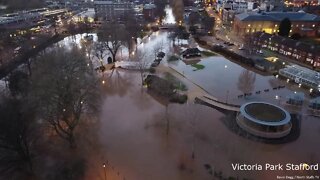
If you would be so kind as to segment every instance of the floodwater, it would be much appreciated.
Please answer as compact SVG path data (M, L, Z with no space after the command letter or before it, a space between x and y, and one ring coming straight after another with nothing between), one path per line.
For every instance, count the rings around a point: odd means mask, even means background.
M205 168L205 164L211 165L212 173L221 172L224 178L231 176L235 177L257 179L276 179L276 175L311 175L312 173L297 171L233 171L231 163L260 164L270 163L274 164L281 163L315 163L320 161L320 145L318 141L320 134L320 120L312 117L302 116L300 137L294 142L276 145L260 143L239 136L228 129L225 123L228 119L225 115L212 108L195 104L191 101L184 105L174 104L168 104L160 102L141 87L141 79L137 72L117 69L113 73L107 72L104 77L106 81L104 86L105 96L100 117L100 121L97 129L99 149L93 149L89 158L90 164L87 168L86 179L90 180L95 179L104 180L104 172L109 180L209 180L214 179L213 175ZM222 57L217 56L203 59L200 63L206 67L202 70L194 71L194 67L184 64L181 60L169 65L174 68L221 100L228 98L236 103L241 103L236 96L242 92L238 87L239 76L244 72L244 68ZM161 42L164 44L164 52L169 53L172 46L167 37L168 32L157 32L141 41L138 48L148 51ZM273 77L260 75L255 73L252 91L263 90L269 88L280 82ZM251 97L258 100L269 95L272 100L277 93L283 97L291 91L290 87L280 90L271 91L263 95ZM72 39L68 38L60 43L76 42L80 44L81 34ZM101 164L108 162L105 170ZM168 21L173 21L171 16Z
M273 76L267 76L259 74L251 70L245 68L220 56L211 56L213 57L203 58L197 64L203 65L205 69L197 70L196 68L181 61L170 63L169 65L186 76L186 77L202 87L212 95L222 101L227 101L234 104L242 104L248 101L265 101L277 104L281 101L285 100L287 95L296 92L304 90L296 88L292 84L288 84L285 80L281 80ZM238 96L245 93L252 92L251 96L244 98L238 98ZM274 87L278 87L279 85L287 87L281 89L273 90ZM250 87L243 87L243 83ZM256 94L257 90L261 93ZM269 92L265 92L268 88Z
M286 144L275 145L259 143L234 134L223 124L226 119L225 115L213 109L190 102L184 105L172 104L163 104L157 101L148 94L145 89L141 89L139 74L130 71L116 70L109 80L106 89L107 96L105 100L101 117L99 135L103 150L104 159L97 163L107 161L118 170L110 169L110 177L116 171L121 172L120 178L139 180L199 180L213 179L203 165L210 164L217 172L221 171L224 177L245 177L255 179L275 179L275 175L301 175L301 172L270 171L252 172L232 171L231 163L263 164L270 163L310 163L319 162L320 158L319 153L320 148L317 138L320 134L320 123L319 119L307 117L303 118L300 136L297 141ZM103 173L102 168L99 173L95 168L93 174ZM195 159L191 158L194 151Z

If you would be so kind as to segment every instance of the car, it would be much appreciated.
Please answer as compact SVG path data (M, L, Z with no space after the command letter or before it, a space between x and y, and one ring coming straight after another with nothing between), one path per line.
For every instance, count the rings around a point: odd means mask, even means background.
M226 45L230 46L234 46L234 43L228 42L228 44Z
M157 55L158 58L164 58L165 54L164 52L158 52Z
M156 62L161 62L162 60L163 59L158 57L153 61Z
M88 41L93 41L93 35L88 35L83 38Z
M263 54L263 51L262 50L258 50L257 53L262 54Z

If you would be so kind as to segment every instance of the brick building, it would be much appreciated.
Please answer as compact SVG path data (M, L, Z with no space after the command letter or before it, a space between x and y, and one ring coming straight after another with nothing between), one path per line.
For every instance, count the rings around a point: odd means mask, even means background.
M313 45L294 40L292 39L266 33L261 32L257 32L253 34L252 33L252 38L254 46L257 48L264 48L285 56L289 58L299 62L305 64L310 67L311 66L315 68L320 68L320 46Z
M264 32L271 34L278 32L279 26L282 20L286 18L289 18L292 24L290 34L298 33L302 36L314 37L320 34L320 17L316 15L303 12L252 12L250 13L244 13L236 15L234 21L234 27L233 25L234 30L237 35L242 35L254 33L259 31Z

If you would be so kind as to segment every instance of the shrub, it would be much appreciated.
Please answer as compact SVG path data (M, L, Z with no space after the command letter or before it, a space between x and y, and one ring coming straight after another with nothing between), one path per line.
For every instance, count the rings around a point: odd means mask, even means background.
M168 62L173 61L175 61L180 60L178 59L180 58L175 55L171 55L173 56L169 56L167 60Z
M186 103L188 99L188 96L184 94L184 95L179 94L175 94L171 96L170 101L171 102L182 104Z
M156 72L156 69L153 67L152 66L149 70L149 72L153 74L154 73Z

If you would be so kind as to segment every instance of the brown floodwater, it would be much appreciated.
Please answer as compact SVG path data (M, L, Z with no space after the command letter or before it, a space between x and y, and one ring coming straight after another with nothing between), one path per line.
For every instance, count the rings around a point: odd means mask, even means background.
M208 163L217 172L221 171L224 177L235 176L256 179L275 179L276 175L298 175L304 173L299 171L290 172L282 171L233 171L231 164L236 163L256 164L275 163L314 163L320 161L320 150L318 139L320 132L320 122L318 118L303 117L301 124L301 135L296 141L290 143L277 145L265 144L247 139L231 132L224 124L226 120L225 115L214 109L195 104L191 101L184 105L160 103L150 96L146 90L141 88L139 73L130 71L116 70L105 86L106 96L102 111L98 133L104 159L96 160L97 167L107 160L115 169L108 169L108 176L114 179L120 179L145 180L204 180L213 178L203 165ZM93 169L87 171L93 172L103 180L103 169ZM119 171L120 175L112 175ZM194 158L191 157L194 151Z

